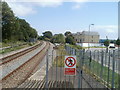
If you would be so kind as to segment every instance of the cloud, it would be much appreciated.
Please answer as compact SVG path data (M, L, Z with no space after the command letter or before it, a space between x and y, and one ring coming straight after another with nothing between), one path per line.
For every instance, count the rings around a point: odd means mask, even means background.
M85 6L84 3L86 2L76 2L75 5L72 6L73 11L74 10L79 9Z
M15 2L13 1L20 2L87 2L85 1L90 2L119 2L119 0L6 0L4 1ZM3 1L5 0L1 0Z
M66 1L78 2L119 2L119 0L68 0Z
M79 4L77 4L73 6L72 9L78 9L82 6Z
M57 7L61 5L62 5L63 1L62 3L62 0L60 0L57 2L58 1L54 2L51 1L47 2L48 1L40 2L36 2L35 4L41 7Z
M25 16L29 15L34 14L37 12L34 8L37 6L42 7L57 7L61 5L65 2L73 2L76 4L72 6L72 9L80 9L83 5L84 7L83 3L86 2L90 1L88 2L92 1L90 2L94 1L97 2L94 0L4 0L2 1L7 1L9 5L12 9L16 15L21 16ZM106 1L119 1L117 0L103 0ZM25 2L29 2L30 5L27 5L29 4ZM97 0L99 2L102 0Z
M72 2L80 3L81 2L86 2L90 0L69 0Z
M34 9L36 6L43 7L41 8L46 7L57 7L63 4L63 2L74 2L77 4L71 8L76 9L77 9L81 7L81 6L80 2L84 2L89 0L4 0L7 1L9 5L17 16L25 16L37 13L38 12ZM27 2L29 3L26 3Z
M118 37L118 26L116 25L98 25L100 26L95 26L91 29L94 31L100 32L99 33L101 38L106 38L107 35L109 37L107 38L113 39L117 39Z
M36 13L36 11L32 8L34 7L30 7L23 4L23 5L19 3L10 2L8 3L9 5L12 9L15 14L15 15L20 16L25 16L30 15Z
M20 16L26 16L37 13L37 11L35 9L36 6L43 7L56 7L62 5L63 1L64 0L55 0L57 1L53 0L5 0L12 9L15 14L15 15Z

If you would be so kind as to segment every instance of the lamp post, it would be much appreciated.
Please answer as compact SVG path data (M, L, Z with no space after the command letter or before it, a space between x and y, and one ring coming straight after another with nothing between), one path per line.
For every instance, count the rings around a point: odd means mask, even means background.
M88 39L88 50L90 47L90 29L91 25L95 25L94 24L90 24L89 26L89 30Z

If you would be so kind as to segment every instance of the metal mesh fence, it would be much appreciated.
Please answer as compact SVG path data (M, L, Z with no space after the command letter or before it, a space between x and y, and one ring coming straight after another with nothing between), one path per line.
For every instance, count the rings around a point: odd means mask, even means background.
M90 50L92 49L87 50L83 49L79 50L73 48L67 45L66 44L65 48L64 48L57 50L53 50L51 55L49 55L49 51L46 59L46 75L45 79L46 83L46 89L49 86L47 82L53 81L56 82L69 82L72 84L65 84L66 86L64 87L69 88L102 88L117 89L119 86L119 81L120 73L118 67L119 67L120 59L119 50L110 50L106 51L105 49L99 50ZM64 69L64 60L66 55L69 56L76 56L77 62L77 70L76 68L77 74L72 76L66 75L65 76ZM60 88L59 86L60 85L54 84L58 86L53 86L55 85L52 86L56 88ZM56 51L56 55L54 52Z
M91 78L90 80L91 76L93 77L99 82L103 84L105 88L109 88L113 89L114 88L118 88L119 84L119 81L120 73L118 68L120 59L119 57L119 53L120 51L118 49L114 50L105 51L107 50L103 49L105 50L75 50L75 49L68 46L66 46L66 49L69 54L76 54L78 58L78 67L80 71L81 69L80 73L81 71L86 73L90 75L88 77L87 79L89 80L87 80L93 88L97 86L99 89L99 83L95 83Z

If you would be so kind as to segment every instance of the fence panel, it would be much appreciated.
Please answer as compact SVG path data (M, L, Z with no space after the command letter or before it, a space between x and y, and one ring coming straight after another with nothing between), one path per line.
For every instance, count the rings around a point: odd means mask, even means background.
M79 50L73 48L67 45L63 48L58 50L56 50L56 57L54 60L54 51L52 51L52 64L50 68L49 69L49 63L50 63L49 59L50 59L48 54L48 57L46 59L46 64L48 67L46 67L46 79L45 77L46 82L52 81L61 82L61 83L70 82L65 84L66 86L64 87L69 88L85 88L86 85L86 88L111 88L111 89L120 87L119 85L120 71L119 72L120 58L119 51L117 50L109 50L108 52L105 50L90 50L92 49L87 50L83 49ZM64 62L66 54L68 56L76 56L77 62L77 74L72 76L68 76L64 74ZM61 87L57 84L53 85L54 87L58 88ZM49 85L48 84L50 83L46 83L46 87L47 89ZM92 79L93 78L95 79Z
M119 69L120 67L119 66L120 65L120 58L119 58L120 57L119 53L120 53L120 50L110 50L108 52L106 50L90 50L90 49L89 50L79 50L79 52L76 52L76 53L79 53L77 56L79 58L79 65L78 68L79 68L79 72L83 71L82 72L85 72L88 73L90 76L88 76L89 79L88 80L89 83L91 83L91 85L94 85L94 83L91 80L90 78L91 76L97 79L99 81L104 85L105 88L107 87L107 88L118 88L120 83L119 80L120 80L119 77L120 77L120 69ZM68 49L70 48L71 49L71 47L68 47L66 46L67 49L66 50L68 51L68 53L70 53L70 50L67 50ZM77 51L77 50L74 50L74 51ZM96 86L98 83L96 83ZM82 76L80 75L79 77ZM81 66L83 66L81 67ZM80 67L79 66L80 66Z

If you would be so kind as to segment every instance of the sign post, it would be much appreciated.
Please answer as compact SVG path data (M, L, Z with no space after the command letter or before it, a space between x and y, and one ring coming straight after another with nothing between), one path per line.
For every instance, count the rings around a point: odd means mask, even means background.
M76 75L76 65L77 61L76 60L76 56L65 56L64 65L64 75L71 75L69 76L73 75L71 76Z

